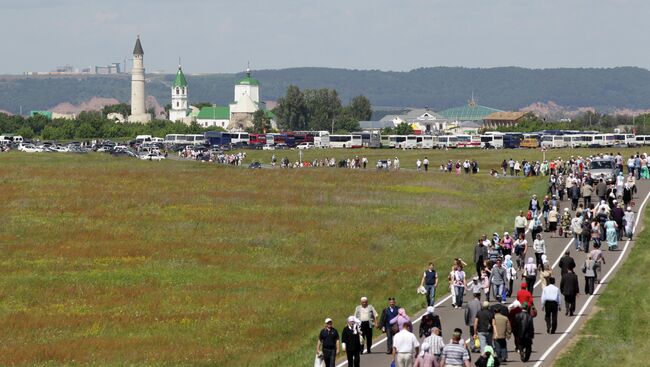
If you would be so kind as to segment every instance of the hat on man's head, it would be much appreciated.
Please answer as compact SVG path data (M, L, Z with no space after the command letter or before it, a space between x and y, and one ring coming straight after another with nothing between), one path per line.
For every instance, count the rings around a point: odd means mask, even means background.
M326 318L324 322L325 324L329 323L331 323L334 321L330 318Z

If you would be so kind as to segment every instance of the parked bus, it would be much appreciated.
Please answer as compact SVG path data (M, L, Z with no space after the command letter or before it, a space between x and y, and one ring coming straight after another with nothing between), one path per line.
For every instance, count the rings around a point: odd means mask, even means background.
M357 134L362 136L362 141L363 147L370 148L380 148L381 146L381 134L377 131L373 131L371 132L367 131L363 131L361 132L352 132L352 134Z
M164 139L164 144L178 144L195 145L204 144L207 139L205 134L167 134Z
M330 135L330 148L360 148L363 146L362 139L361 135L355 134L348 135Z
M636 135L635 138L635 145L637 146L650 145L650 135Z
M428 135L417 135L416 138L417 144L417 148L429 149L433 149L436 145L437 141L437 137L436 136Z
M636 142L635 135L633 134L615 134L615 145L618 146L625 146L630 147L635 146Z
M565 147L564 136L562 135L543 135L540 144L542 148L558 148Z
M508 132L503 135L503 148L508 149L515 149L520 147L521 140L523 139L523 135L522 133L518 133Z
M454 135L439 135L438 138L437 147L442 149L445 148L456 148L458 145L458 138Z
M586 147L590 144L591 140L591 136L587 135L577 134L572 134L570 135L564 135L563 137L564 145L571 148Z
M231 140L231 144L244 144L248 145L250 142L250 138L249 133L245 132L227 132L230 136Z
M487 133L480 136L481 140L481 148L486 149L491 148L500 149L504 148L504 134Z
M294 136L286 134L268 133L266 136L266 145L283 145L289 147L293 147L296 145Z
M481 143L480 136L464 134L458 134L456 135L457 139L457 147L460 148L479 148L481 147Z
M207 142L207 144L211 146L215 146L230 145L232 141L231 142L231 137L229 133L220 131L209 131L204 133L204 137ZM167 141L167 136L166 139Z

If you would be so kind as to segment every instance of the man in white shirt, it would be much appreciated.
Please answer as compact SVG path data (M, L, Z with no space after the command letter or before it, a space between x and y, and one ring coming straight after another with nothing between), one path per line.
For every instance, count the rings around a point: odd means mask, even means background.
M514 224L516 231L516 237L518 238L520 234L525 234L526 229L527 225L527 220L525 216L523 211L520 211L518 216L515 219Z
M547 333L554 334L556 330L557 326L557 314L560 309L560 295L561 293L559 289L555 284L555 278L551 276L548 279L548 284L543 290L541 298L542 310L546 311L545 312L545 318L547 329Z
M413 367L414 363L414 356L419 353L419 343L414 334L409 331L411 325L409 322L405 322L402 327L402 331L398 332L393 338L393 356L396 367Z

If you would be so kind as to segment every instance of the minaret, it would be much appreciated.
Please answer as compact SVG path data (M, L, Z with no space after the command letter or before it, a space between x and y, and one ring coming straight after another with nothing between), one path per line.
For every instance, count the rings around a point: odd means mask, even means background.
M151 115L146 112L145 100L146 96L145 89L145 71L143 61L144 52L138 35L133 54L132 78L131 93L131 116L129 116L129 122L136 122L145 123L151 121Z
M187 115L188 104L187 91L188 86L179 61L179 65L175 80L171 88L171 108L169 114L169 120L174 121L172 122L183 121Z

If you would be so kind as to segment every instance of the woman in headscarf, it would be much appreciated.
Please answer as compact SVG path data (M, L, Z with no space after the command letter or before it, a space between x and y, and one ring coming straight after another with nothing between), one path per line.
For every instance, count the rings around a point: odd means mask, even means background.
M585 281L585 294L592 295L594 291L594 282L596 274L596 263L589 254L588 257L583 264L582 271L584 275Z
M525 265L524 270L524 274L526 278L527 290L532 294L534 287L534 282L535 284L537 273L536 275L537 269L537 265L536 267L535 260L531 257L528 258L528 263Z
M546 252L546 246L541 233L539 233L536 238L533 244L534 253L536 258L536 264L539 269L543 264L542 257Z
M624 215L624 226L625 236L629 239L627 240L632 240L634 224L635 220L635 214L632 210L630 206L627 206L626 211Z
M617 249L618 233L618 226L614 218L610 215L608 219L605 223L604 228L606 232L606 238L608 243L608 247L610 251Z
M438 366L435 363L435 357L431 352L430 347L431 347L429 342L426 341L421 344L421 349L420 353L416 357L414 367L429 367Z
M543 263L542 267L539 272L541 283L542 289L543 289L547 286L548 282L548 278L552 275L552 270L548 260L544 260Z
M405 309L401 307L398 311L398 315L393 318L389 321L391 325L397 323L399 330L403 330L403 325L408 322L410 323L410 318L406 313Z
M513 289L513 283L517 276L516 269L515 271L513 260L512 262L511 255L505 255L504 264L506 268L507 272L507 278L508 282L507 284L506 295L507 297L511 297Z

